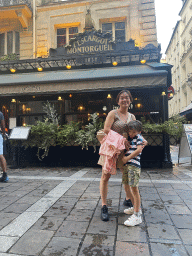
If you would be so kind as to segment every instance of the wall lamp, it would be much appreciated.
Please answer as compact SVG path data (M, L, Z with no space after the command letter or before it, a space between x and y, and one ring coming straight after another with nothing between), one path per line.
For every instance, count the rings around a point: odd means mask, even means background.
M15 73L16 71L16 70L13 66L11 69L10 67L10 72Z
M44 70L43 69L40 65L38 68L37 66L37 70L40 72Z
M146 62L145 58L144 60L143 58L140 62L141 64L145 64Z
M112 98L111 94L108 94L107 97L107 99L111 99Z
M69 64L67 64L66 67L67 69L71 69L71 65Z
M117 61L113 61L112 64L113 66L117 66L118 64L118 62Z

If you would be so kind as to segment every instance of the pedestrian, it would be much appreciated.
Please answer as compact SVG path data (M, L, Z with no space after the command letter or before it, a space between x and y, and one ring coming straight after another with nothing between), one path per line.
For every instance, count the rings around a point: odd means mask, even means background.
M0 177L0 182L7 182L9 179L7 175L6 168L7 170L7 165L6 160L3 154L3 139L4 139L6 135L5 134L5 124L4 117L2 112L0 112L0 122L1 126L0 141L0 161L3 173L1 179Z
M125 156L121 159L124 164L122 179L122 183L127 185L127 186L131 187L130 191L132 195L130 196L131 200L133 203L133 207L129 207L129 208L124 210L124 213L128 214L132 214L124 223L124 225L129 226L134 226L139 224L142 222L141 213L141 208L140 210L141 203L139 191L138 187L139 183L140 174L141 172L140 159L141 153L143 149L143 140L144 140L141 134L142 128L142 124L140 121L137 120L129 122L128 127L128 141L130 141L130 145L129 149L125 154Z
M108 113L104 126L104 133L108 134L110 130L112 130L125 137L127 137L127 124L132 120L136 120L135 116L132 114L128 112L129 107L132 101L133 101L131 93L127 90L122 90L117 96L116 101L119 106L119 109L113 110ZM100 183L100 192L102 204L101 213L101 220L104 221L108 221L109 219L108 209L107 204L108 182L111 176L111 174L110 173L106 173L102 167L102 173ZM130 199L130 190L129 186L125 185L124 187L125 189L126 197L123 204L128 207L133 207L132 203ZM98 162L103 167L105 163L105 158L101 155ZM125 147L126 145L126 149L128 149L128 142L126 139Z

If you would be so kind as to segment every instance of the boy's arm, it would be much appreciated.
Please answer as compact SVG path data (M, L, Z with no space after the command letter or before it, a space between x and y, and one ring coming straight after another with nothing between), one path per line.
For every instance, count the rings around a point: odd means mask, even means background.
M143 148L148 144L147 140L145 140L143 136L140 134L140 135L142 139L142 144Z
M124 156L122 159L123 164L125 164L130 160L138 155L140 154L138 153L141 153L143 149L143 145L138 145L136 150L133 152L128 156Z

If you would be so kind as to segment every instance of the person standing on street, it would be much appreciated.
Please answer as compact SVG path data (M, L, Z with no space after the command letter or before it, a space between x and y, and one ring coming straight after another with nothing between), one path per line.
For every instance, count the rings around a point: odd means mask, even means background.
M0 161L3 173L2 177L0 178L0 182L7 182L9 179L7 175L6 168L7 170L7 165L6 160L3 154L3 139L6 135L5 134L5 124L4 117L2 112L0 112L0 122L1 126L0 141Z

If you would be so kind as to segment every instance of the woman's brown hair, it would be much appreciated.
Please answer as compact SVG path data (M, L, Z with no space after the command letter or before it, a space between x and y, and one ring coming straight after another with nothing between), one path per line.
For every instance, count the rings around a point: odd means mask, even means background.
M128 94L128 95L132 104L133 100L133 99L131 94L129 90L123 90L119 92L116 98L116 102L118 103L119 101L120 95L124 93Z

